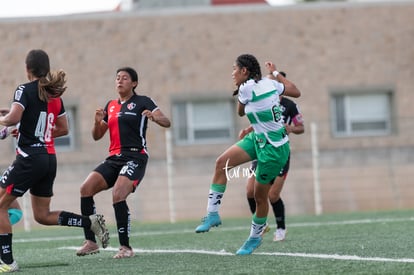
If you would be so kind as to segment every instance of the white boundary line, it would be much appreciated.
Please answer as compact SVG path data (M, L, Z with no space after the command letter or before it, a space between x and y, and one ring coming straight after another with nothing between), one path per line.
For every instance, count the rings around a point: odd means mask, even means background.
M327 259L344 260L361 261L365 261L388 262L397 262L410 263L414 263L414 259L410 258L400 258L402 259L394 258L369 257L362 257L354 255L349 255L327 254L318 254L296 253L290 253L270 252L272 253L264 252L260 252L256 253L253 253L257 255L278 256L291 256L295 257L314 258Z
M282 256L297 257L308 258L331 259L337 260L360 261L390 262L409 263L414 263L414 259L408 258L400 258L402 259L394 258L368 257L362 257L354 255L323 254L297 253L268 252L257 252L253 255L274 256ZM178 254L176 253L204 254L208 255L229 256L235 256L234 253L227 252L224 250L219 251L201 250L181 249L183 250L161 249L155 249L151 250L147 249L133 249L135 253L152 254L166 254L171 253ZM118 248L108 247L105 249L99 251L110 252L114 252L118 251ZM58 249L71 250L76 250L80 247L69 246L71 247L61 247Z
M253 255L274 256L280 256L297 257L310 258L329 259L355 261L395 262L404 263L414 263L414 258L392 258L370 257L362 257L354 255L322 254L296 253L268 252L257 252ZM289 227L301 227L320 226L343 225L377 223L414 221L414 217L410 217L406 218L394 218L372 219L353 220L328 222L310 222L289 224ZM158 249L149 250L147 249L134 249L134 252L139 253L165 254L166 253L188 253L213 255L230 256L234 256L235 254L223 250L219 251L199 250L184 249L182 250ZM13 241L18 243L69 240L74 240L76 239L83 240L83 236L63 236L59 237L47 238L48 237L40 238L17 239ZM163 231L153 232L149 231L132 234L130 236L143 236L177 234L185 234L190 233L195 234L193 230L171 230L167 231ZM248 230L248 226L240 226L236 227L222 227L220 231L229 231ZM111 252L118 251L118 248L109 247L100 251L106 251ZM62 247L58 249L61 249L77 250L79 247L70 246L72 247Z
M395 222L399 222L414 221L414 217L408 217L406 218L392 218L372 219L350 220L346 221L320 222L315 222L293 223L287 225L290 227L311 227L339 225L350 225L359 224L378 223ZM17 238L12 241L15 243L38 242L50 241L69 240L83 239L83 236L62 236L60 237L55 237L51 238L47 237L39 238L33 238L19 239ZM155 236L159 235L180 234L194 233L194 230L179 230L157 231L145 231L133 233L130 234L131 237L142 236ZM220 231L231 231L250 230L250 224L246 224L246 226L222 227L221 226ZM116 237L118 235L114 234L110 236Z
M179 250L165 249L151 249L153 250L145 249L134 249L132 250L136 253L157 254L162 254L181 253L186 254L184 253L196 254L217 255L221 255L230 256L235 255L234 253L226 252L225 250L217 251L202 250L192 249L183 249ZM104 249L100 249L100 251L105 252L116 252L120 249L112 247L108 247ZM61 247L57 249L70 250L76 250L80 248L78 247L71 246L67 247Z

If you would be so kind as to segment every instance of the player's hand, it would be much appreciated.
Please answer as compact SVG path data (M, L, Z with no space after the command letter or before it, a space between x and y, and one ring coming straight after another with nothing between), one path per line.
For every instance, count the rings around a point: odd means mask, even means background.
M276 67L274 63L270 61L266 61L268 62L265 62L265 66L269 73L271 74L274 72L272 71L276 71Z
M7 108L0 108L0 115L3 116L7 115L8 114L10 110Z
M17 138L19 134L19 132L18 128L13 128L10 133L12 137L13 136L15 138Z
M244 138L247 134L251 132L251 131L254 129L250 126L246 128L241 130L239 133L239 139L240 139Z
M144 110L142 113L142 115L147 117L149 120L154 121L155 121L155 118L153 114L150 110Z
M98 108L97 110L96 108L95 115L95 123L98 123L99 124L103 119L105 117L106 113L102 108Z
M284 125L286 130L286 131L288 135L292 132L292 129L290 125L286 124Z

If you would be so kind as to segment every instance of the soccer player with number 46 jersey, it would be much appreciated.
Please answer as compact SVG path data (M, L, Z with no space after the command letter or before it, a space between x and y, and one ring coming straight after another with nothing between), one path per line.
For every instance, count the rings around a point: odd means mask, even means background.
M14 272L20 269L13 257L12 248L12 227L9 219L8 210L18 197L30 190L34 220L44 225L56 225L89 228L100 240L103 247L107 247L109 236L102 215L83 216L65 211L51 211L50 206L54 181L56 176L57 164L54 142L54 138L68 134L68 125L65 110L61 96L65 91L66 80L64 71L50 72L49 58L46 52L42 50L31 50L26 57L26 71L29 82L19 85L14 94L13 102L9 111L3 109L0 118L0 125L6 126L19 125L19 131L17 139L17 155L15 160L3 174L0 183L0 268L0 273Z

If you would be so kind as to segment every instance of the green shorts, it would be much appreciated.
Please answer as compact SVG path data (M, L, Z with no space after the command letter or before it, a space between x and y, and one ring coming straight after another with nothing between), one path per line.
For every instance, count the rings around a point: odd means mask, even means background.
M250 156L252 160L257 159L257 167L255 173L255 177L257 181L262 184L266 184L272 182L279 174L285 165L288 159L290 152L290 147L288 142L279 147L275 147L269 143L259 145L259 144L256 140L254 132L252 132L247 135L241 140L235 144L240 147Z

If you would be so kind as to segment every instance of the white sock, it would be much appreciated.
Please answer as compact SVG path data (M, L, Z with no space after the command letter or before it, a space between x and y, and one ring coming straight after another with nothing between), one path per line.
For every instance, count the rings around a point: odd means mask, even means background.
M250 237L256 238L261 236L266 226L266 222L265 224L257 224L252 221L250 235Z
M218 212L224 192L220 192L214 191L210 189L209 194L207 209L207 211L208 213L213 212Z

